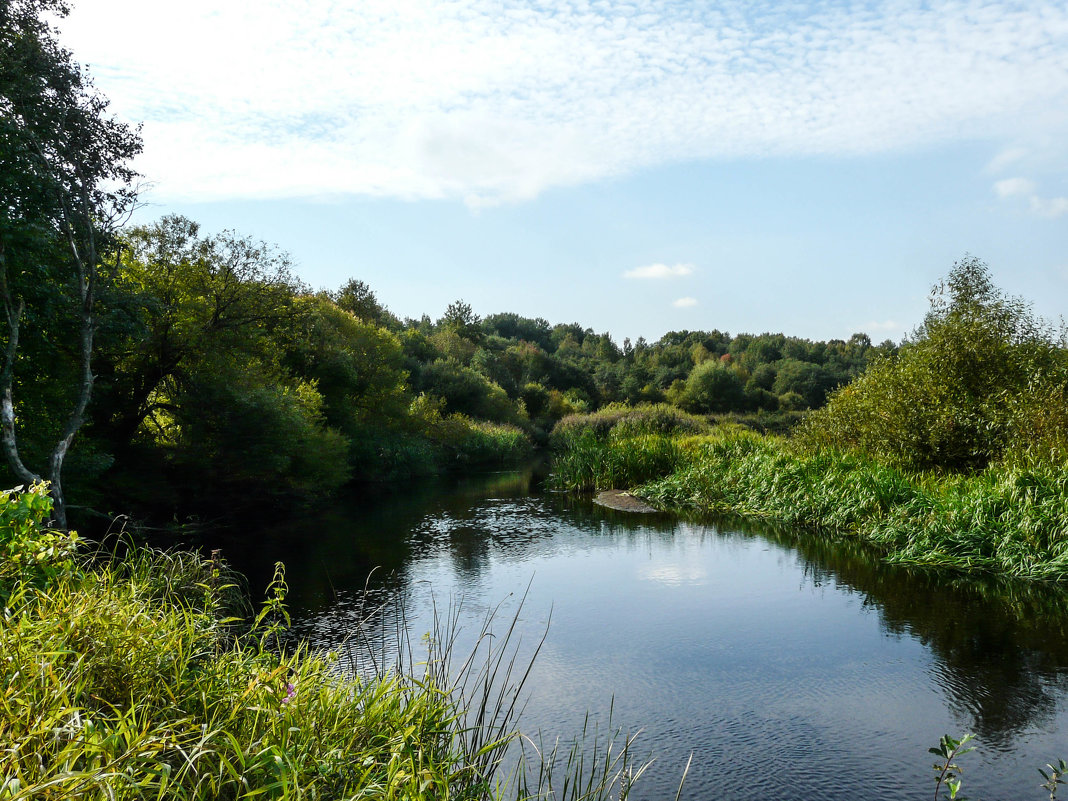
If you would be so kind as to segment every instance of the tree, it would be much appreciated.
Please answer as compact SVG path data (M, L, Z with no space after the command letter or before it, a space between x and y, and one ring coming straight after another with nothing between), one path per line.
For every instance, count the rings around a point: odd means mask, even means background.
M745 406L744 387L739 375L732 368L715 361L706 361L694 368L686 382L681 404L687 411L699 413L720 412L739 410Z
M797 393L803 397L807 408L817 408L825 402L827 392L834 386L834 379L824 368L815 363L785 358L776 364L776 374L771 388L774 394L781 396L790 393Z
M481 318L473 312L471 305L460 299L448 305L443 316L437 323L439 328L453 331L460 336L477 343L481 341Z
M118 268L115 235L136 204L135 172L129 164L142 148L139 132L106 115L107 103L68 52L57 44L54 30L42 19L45 14L66 15L69 7L61 0L8 0L0 5L0 188L0 297L7 329L0 367L0 446L15 478L27 485L48 478L56 524L66 528L66 507L61 477L64 460L85 419L94 384L91 362L98 315L98 292ZM62 309L60 323L51 335L60 335L76 369L64 391L66 410L54 409L55 421L19 420L17 394L27 391L20 338L25 317L39 314L42 302ZM29 426L50 423L55 435L45 470L32 470L19 454L19 437Z
M1023 300L1006 295L995 287L986 264L970 256L954 265L945 281L933 287L930 310L921 326L897 353L878 357L864 374L832 396L827 406L807 419L801 437L815 445L854 446L913 467L975 471L1008 452L1034 449L1037 438L1048 437L1063 444L1067 408L1064 389L1068 386L1068 352Z
M290 273L289 258L266 244L227 231L215 236L201 236L198 223L172 214L149 226L138 226L125 234L114 304L125 306L126 328L117 334L107 330L101 367L101 397L107 402L95 405L94 429L119 451L129 444L145 421L161 410L165 415L177 399L188 392L189 379L224 352L247 363L277 363L280 335L293 330L304 311L295 305L295 298L304 288Z
M382 305L373 291L364 281L351 278L335 292L328 293L328 297L340 308L352 314L357 318L383 327L395 329L400 327L398 319Z

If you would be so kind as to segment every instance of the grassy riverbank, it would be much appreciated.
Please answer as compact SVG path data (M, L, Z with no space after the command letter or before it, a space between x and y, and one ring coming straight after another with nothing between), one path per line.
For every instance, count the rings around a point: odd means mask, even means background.
M596 766L553 750L521 772L504 768L505 749L517 738L515 701L522 682L512 674L512 652L495 637L482 658L456 666L450 659L448 638L432 637L425 662L357 677L332 657L283 648L285 584L280 571L261 612L248 624L244 597L221 563L192 555L137 551L121 559L98 557L90 563L76 537L48 532L40 524L50 505L41 488L0 498L0 592L4 609L0 635L0 743L0 799L340 799L474 799L539 797L555 789L557 798L622 798L639 768L631 763L630 742L600 743Z
M562 420L554 434L556 484L567 489L635 488L635 494L657 505L707 512L727 512L819 528L835 536L856 538L878 548L889 560L994 573L1024 579L1068 584L1068 331L1057 332L1032 314L1026 302L1005 295L992 284L986 264L970 258L958 263L932 292L930 313L899 352L875 361L862 375L833 394L826 406L810 413L787 437L759 435L730 424L718 424L702 435L702 421L647 409L617 410L612 419L593 415Z
M829 536L855 538L876 547L891 561L982 571L1031 580L1068 582L1068 465L1049 462L1002 461L974 474L946 474L895 467L852 450L807 449L781 437L757 434L727 424L706 435L651 434L597 436L590 431L573 435L561 447L554 462L554 480L559 487L579 490L625 488L660 508L706 513L729 513L823 529Z

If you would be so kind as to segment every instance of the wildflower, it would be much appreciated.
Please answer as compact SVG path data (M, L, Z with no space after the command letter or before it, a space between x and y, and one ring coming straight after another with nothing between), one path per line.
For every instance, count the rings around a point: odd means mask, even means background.
M290 702L295 698L296 694L296 689L294 683L287 683L286 688L286 695L281 701L282 704L286 704Z

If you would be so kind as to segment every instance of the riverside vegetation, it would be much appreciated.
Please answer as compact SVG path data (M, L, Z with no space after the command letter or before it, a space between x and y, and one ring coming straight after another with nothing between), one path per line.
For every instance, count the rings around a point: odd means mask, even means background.
M656 506L701 512L734 513L820 528L832 536L856 538L880 550L891 561L994 573L1029 580L1068 585L1068 358L1062 338L1033 316L1028 305L993 287L986 265L971 257L957 264L932 296L932 308L922 325L898 353L876 360L862 376L833 394L824 408L811 412L789 436L761 435L732 424L713 425L664 407L621 409L561 420L554 433L554 479L558 486L575 489L626 487Z
M249 611L239 586L218 559L136 549L121 558L98 554L91 560L77 537L44 528L52 501L41 484L25 492L0 494L0 601L4 605L0 626L0 799L362 799L623 799L644 768L633 758L631 737L588 731L573 745L537 749L527 740L518 764L505 753L517 741L518 701L524 676L507 631L495 638L486 627L472 656L455 655L448 625L430 637L425 661L378 668L374 673L347 671L330 656L284 647L285 581L280 566L266 603L250 625L243 622Z

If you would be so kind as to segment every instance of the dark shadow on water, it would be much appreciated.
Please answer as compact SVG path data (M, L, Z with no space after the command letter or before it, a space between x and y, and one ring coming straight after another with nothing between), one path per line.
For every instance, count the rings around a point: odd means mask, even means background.
M918 638L937 659L937 681L961 716L973 720L971 730L980 736L986 746L1004 747L1023 730L1048 721L1057 710L1056 692L1068 691L1068 594L1062 589L963 573L889 564L857 541L833 540L815 533L764 523L721 517L712 522L718 527L766 539L796 551L803 559L804 574L815 585L831 584L861 597L864 605L876 609L887 632Z

